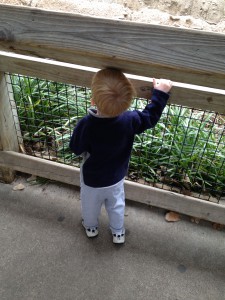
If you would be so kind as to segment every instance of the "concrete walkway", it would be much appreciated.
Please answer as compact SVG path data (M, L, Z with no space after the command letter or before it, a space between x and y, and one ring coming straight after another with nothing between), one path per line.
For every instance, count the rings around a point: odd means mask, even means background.
M124 246L113 245L111 236L107 227L107 219L104 209L100 221L99 237L91 240L87 238L81 225L79 195L79 190L74 187L51 183L40 185L31 185L21 176L11 185L0 184L0 300L7 300L135 300L225 300L225 230L219 231L212 228L212 224L203 221L199 224L191 223L190 218L182 215L182 221L175 223L167 223L164 218L165 211L143 205L128 202L126 212L126 225L127 231L126 242ZM21 191L13 191L12 187L21 182L25 185L25 189Z

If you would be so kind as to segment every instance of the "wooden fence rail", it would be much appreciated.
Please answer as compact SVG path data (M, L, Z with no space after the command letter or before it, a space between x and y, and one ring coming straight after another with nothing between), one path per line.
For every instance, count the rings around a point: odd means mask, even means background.
M0 5L0 50L8 51L32 56L55 59L59 61L100 68L107 66L120 67L124 72L137 75L153 77L167 77L174 81L224 89L225 71L225 35L221 34L161 26L113 20L42 10L16 6Z
M13 172L16 170L72 184L79 185L79 173L78 169L18 153L18 143L16 129L14 125L11 103L8 94L8 88L4 73L9 72L90 87L91 78L96 69L109 66L121 68L132 81L135 86L139 97L148 97L150 90L150 83L153 77L169 78L174 81L171 103L225 113L225 35L184 29L103 19L65 13L16 6L0 5L0 161L1 171L5 180L10 181L13 177ZM215 222L225 224L225 206L130 182L126 182L126 194L128 199L177 211L183 213Z
M92 76L98 69L65 63L33 57L29 57L22 55L0 51L0 71L6 72L17 73L23 75L32 76L44 79L52 80L58 82L64 82L83 86L90 87ZM206 87L174 82L173 89L170 101L174 104L182 105L190 107L193 107L205 110L210 110L225 114L225 90ZM137 96L141 98L148 98L150 94L150 85L152 81L152 78L127 74L135 87L137 92Z
M175 211L206 220L223 224L225 224L225 206L195 198L179 194L171 191L167 191L125 180L125 188L126 198L133 201L166 209ZM74 167L65 165L58 163L10 151L0 151L0 165L6 165L12 169L26 173L35 175L69 184L79 186L80 182L79 177L79 169Z

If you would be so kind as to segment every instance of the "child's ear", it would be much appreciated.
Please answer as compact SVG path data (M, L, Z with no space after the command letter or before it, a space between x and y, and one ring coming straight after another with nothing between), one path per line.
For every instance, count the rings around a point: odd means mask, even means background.
M91 105L94 106L95 104L94 100L95 99L91 98Z

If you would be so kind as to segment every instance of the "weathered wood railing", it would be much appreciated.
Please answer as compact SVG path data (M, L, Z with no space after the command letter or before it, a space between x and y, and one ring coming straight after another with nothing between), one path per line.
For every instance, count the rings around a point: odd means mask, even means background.
M79 185L79 169L19 153L19 143L15 128L5 76L5 72L17 73L61 82L72 83L77 85L90 86L91 78L95 69L110 66L121 68L132 80L140 97L147 97L149 90L149 83L152 77L158 77L169 78L174 81L174 85L171 99L172 103L224 113L225 112L225 35L198 31L103 19L16 6L0 5L0 162L2 177L9 182L13 179L14 170L32 174L75 185ZM219 223L225 224L225 206L131 182L126 182L126 195L129 199L172 210Z

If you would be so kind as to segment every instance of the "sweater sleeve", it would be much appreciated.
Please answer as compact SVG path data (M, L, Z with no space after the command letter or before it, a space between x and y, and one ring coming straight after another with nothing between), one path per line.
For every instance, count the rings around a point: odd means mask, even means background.
M77 155L80 155L85 152L88 152L88 137L87 132L86 119L84 118L80 120L77 125L74 129L70 142L69 146L72 151Z
M159 90L155 89L154 88L151 99L151 103L147 104L144 110L143 111L139 111L137 110L133 111L134 115L134 124L133 122L135 134L136 133L137 134L141 133L147 129L152 128L156 125L160 118L169 98L169 94Z

